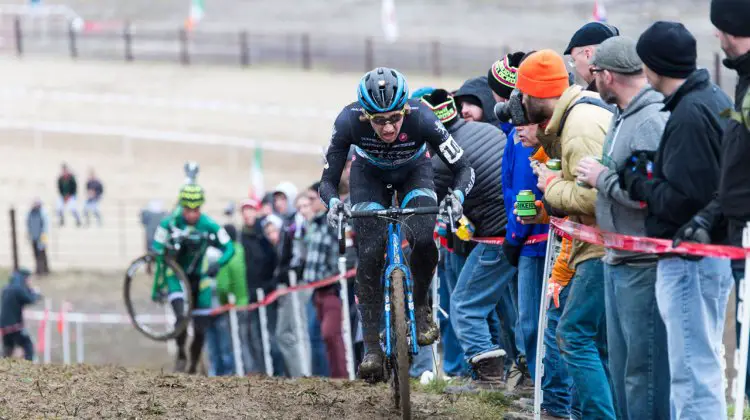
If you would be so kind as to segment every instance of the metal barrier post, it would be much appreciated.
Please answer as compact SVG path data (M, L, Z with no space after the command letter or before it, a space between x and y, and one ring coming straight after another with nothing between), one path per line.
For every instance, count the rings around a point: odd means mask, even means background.
M69 49L71 58L76 59L78 56L78 50L77 45L76 32L71 22L68 26Z
M750 258L745 258L745 264L744 277L739 283L739 287L736 291L739 302L737 310L737 320L740 325L739 350L735 352L735 358L734 363L736 374L733 391L735 402L735 408L734 419L739 420L743 419L745 397L746 379L748 360L748 351L750 335L750 306L750 285L748 285L748 279L750 279ZM750 248L750 223L748 223L743 231L743 248Z
M181 64L186 65L190 65L190 60L188 46L188 33L184 28L179 30L180 52L180 58Z
M432 313L435 324L439 326L439 314L441 310L440 305L439 290L440 280L436 269L432 283L432 295L433 309ZM442 380L442 359L438 349L438 345L441 340L437 340L432 344L433 362L433 372L436 380Z
M244 369L242 355L241 343L239 333L239 328L236 307L235 308L236 298L234 294L229 294L228 299L230 306L229 313L230 329L235 370L236 375L240 377L244 376Z
M240 62L241 66L245 67L250 64L249 47L249 39L247 31L241 31L239 34L240 58Z
M123 30L124 52L124 57L125 61L130 62L134 59L133 53L132 38L132 26L130 21L126 21L124 25Z
M303 376L311 376L312 373L310 355L306 353L305 336L301 319L301 305L299 300L299 296L297 292L293 292L288 295L290 296L292 307L294 314L293 320L295 333L297 344L298 356L302 364ZM288 274L289 282L289 286L293 288L297 286L297 278L295 270L291 269Z
M52 309L52 302L50 298L45 298L45 327L43 332L44 336L44 348L43 350L44 354L43 356L44 364L49 364L51 361L51 329L49 323L50 319L49 315Z
M62 328L61 335L62 333L63 355L63 362L66 366L70 364L70 341L69 322L67 318L66 313L68 312L69 306L67 302L63 302L61 309L58 316L62 318Z
M83 328L84 322L80 319L76 321L76 345L77 363L81 364L84 363L84 339Z
M545 256L545 264L543 278L543 283L541 293L541 302L539 310L536 362L534 385L534 416L535 420L540 420L541 416L541 405L543 397L543 392L541 386L542 378L544 374L543 358L545 354L546 350L544 343L544 337L548 319L547 315L547 311L551 298L547 298L546 294L548 283L556 257L555 247L557 239L552 226L550 225Z
M273 376L273 367L271 355L270 341L269 337L267 320L266 305L261 305L258 310L258 314L260 319L260 327L265 369L266 373L269 377ZM257 300L260 304L266 298L262 288L258 288L256 291L257 296Z
M12 252L13 270L16 271L19 269L19 263L18 252L17 239L16 216L15 208L11 207L9 211L10 220L11 240Z
M23 36L20 17L16 17L14 20L14 28L15 42L16 52L19 57L23 55Z
M351 321L349 313L348 288L348 284L346 276L346 257L342 255L338 257L339 280L340 286L340 296L342 303L342 333L345 349L347 369L350 381L355 379L354 355L353 351L351 329Z

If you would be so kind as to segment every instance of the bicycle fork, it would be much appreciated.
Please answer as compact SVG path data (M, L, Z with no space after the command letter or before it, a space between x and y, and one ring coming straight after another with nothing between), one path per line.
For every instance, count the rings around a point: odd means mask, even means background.
M413 355L418 352L415 312L413 297L413 283L410 270L403 262L404 258L401 246L401 242L400 227L389 223L389 236L387 258L387 265L388 269L385 271L383 280L384 288L385 339L385 352L387 357L392 356L391 306L391 289L392 273L396 270L400 270L404 275L406 301L408 313L409 327L409 335L411 343L410 350ZM404 310L404 308L396 308L396 310Z

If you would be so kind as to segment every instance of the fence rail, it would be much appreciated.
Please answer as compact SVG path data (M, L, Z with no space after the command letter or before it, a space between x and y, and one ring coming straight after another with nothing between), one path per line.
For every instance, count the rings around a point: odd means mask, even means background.
M309 70L366 71L377 65L396 66L405 71L412 71L439 76L446 74L482 74L500 56L510 51L509 47L476 47L450 44L438 40L389 44L374 37L327 35L314 35L307 33L270 34L242 30L236 31L211 31L199 30L189 31L180 27L172 29L142 27L129 22L114 26L82 30L64 19L52 19L42 23L19 16L1 21L2 49L19 56L42 53L68 56L73 59L88 58L130 61L174 61L183 65L200 64L217 64L247 66L283 65Z

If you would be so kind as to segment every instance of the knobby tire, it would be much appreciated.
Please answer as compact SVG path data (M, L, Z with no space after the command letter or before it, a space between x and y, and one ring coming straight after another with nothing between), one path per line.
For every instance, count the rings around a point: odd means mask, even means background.
M396 406L400 406L402 414L402 419L407 420L411 419L410 389L409 362L408 327L406 316L406 309L404 287L404 274L401 270L397 269L391 273L391 301L392 329L395 334L395 352L391 357L393 361L392 383L391 385Z
M154 341L165 341L176 338L180 334L187 329L192 317L188 315L183 317L170 333L158 334L153 333L149 328L145 328L137 322L137 315L131 297L131 284L134 282L133 275L139 267L153 263L156 270L156 259L152 254L147 254L133 261L126 272L123 291L126 308L132 324L138 331ZM183 291L187 308L193 308L193 298L189 280L180 266L171 258L163 258L166 268L172 270L183 286ZM150 281L153 281L153 276L149 276Z

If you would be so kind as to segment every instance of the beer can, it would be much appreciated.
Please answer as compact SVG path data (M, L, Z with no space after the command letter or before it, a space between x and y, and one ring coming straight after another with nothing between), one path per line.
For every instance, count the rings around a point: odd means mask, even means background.
M547 168L552 171L561 171L562 167L561 166L561 160L559 159L548 159L546 163Z
M521 190L516 197L516 212L519 217L534 217L537 215L537 211L535 203L536 200L534 194L531 190Z
M580 186L581 187L589 189L592 188L591 186L584 182L577 180L576 181L576 185ZM588 157L593 159L600 163L602 163L602 157L598 156L588 156Z

